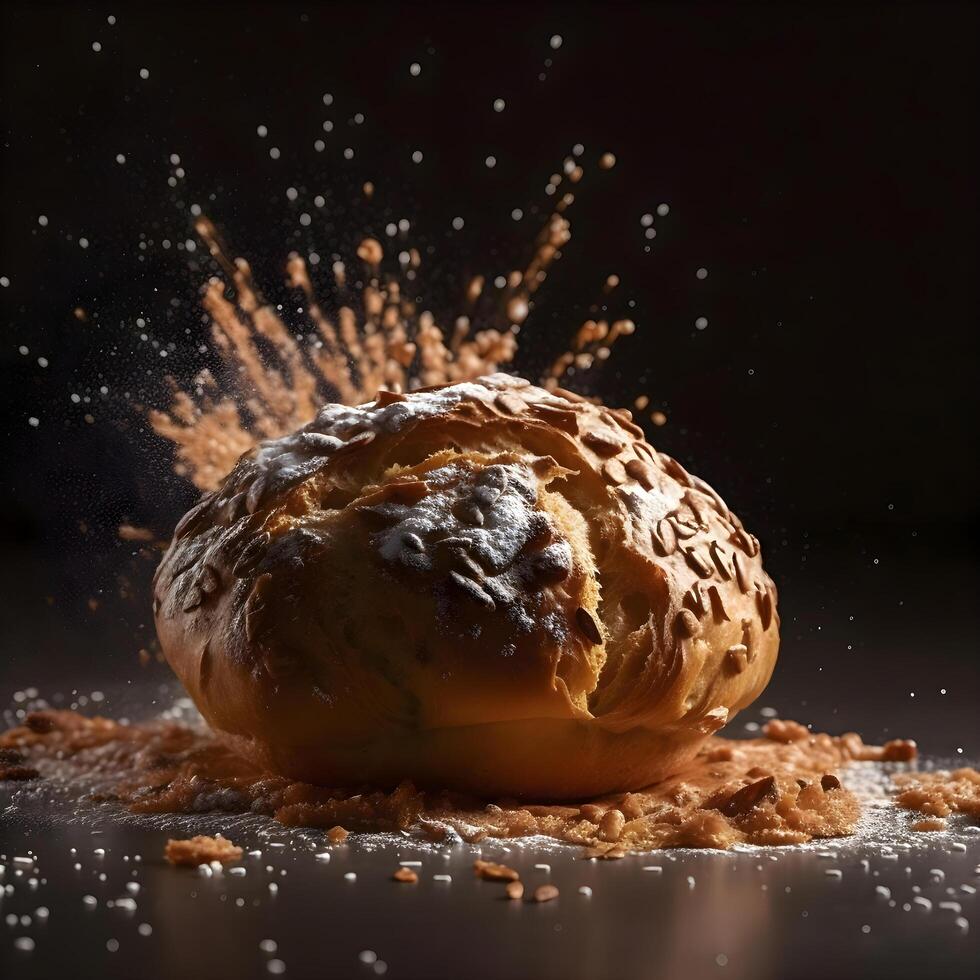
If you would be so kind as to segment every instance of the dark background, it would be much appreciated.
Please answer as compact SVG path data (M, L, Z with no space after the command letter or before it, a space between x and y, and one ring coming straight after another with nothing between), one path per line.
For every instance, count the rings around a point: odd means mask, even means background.
M714 484L760 538L782 600L784 652L766 702L821 726L916 736L934 753L976 752L976 613L977 13L969 4L807 5L168 5L6 5L3 16L2 169L2 405L0 685L77 685L103 678L140 679L136 651L152 644L146 587L152 564L114 534L122 519L167 532L195 495L171 470L168 448L149 433L135 404L167 405L166 372L186 381L207 359L197 288L213 267L177 244L193 238L191 204L211 215L275 301L288 301L281 270L290 249L348 256L362 236L404 216L414 224L407 241L426 249L420 292L437 312L451 313L469 273L502 274L525 263L547 207L543 185L578 141L588 173L570 213L574 236L526 324L518 369L534 375L587 315L610 271L622 276L609 313L632 315L639 327L588 386L610 402L628 404L642 391L670 420L650 438ZM669 203L652 243L644 238L639 216ZM594 164L605 149L617 154L616 169L601 174ZM370 205L357 192L365 179L378 187Z

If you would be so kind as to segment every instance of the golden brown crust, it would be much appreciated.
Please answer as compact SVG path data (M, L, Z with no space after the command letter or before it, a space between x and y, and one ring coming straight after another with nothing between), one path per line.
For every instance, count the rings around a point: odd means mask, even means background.
M647 444L628 412L605 409L566 392L547 392L507 375L404 395L383 392L376 402L356 408L328 405L309 426L243 456L220 490L208 494L182 519L154 582L157 629L167 658L212 726L233 744L276 770L310 781L396 783L402 778L482 792L565 798L644 786L684 765L707 737L759 694L770 676L779 646L775 588L762 568L758 544L710 487Z

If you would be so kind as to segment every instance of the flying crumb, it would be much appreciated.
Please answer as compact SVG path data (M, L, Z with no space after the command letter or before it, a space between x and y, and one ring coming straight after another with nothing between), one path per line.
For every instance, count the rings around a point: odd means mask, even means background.
M383 251L379 242L375 238L367 237L361 243L358 247L356 253L363 261L373 266L377 266L381 261L383 257Z
M153 541L155 537L153 531L149 529L128 524L121 524L118 529L117 533L119 538L126 541L139 541L146 542Z

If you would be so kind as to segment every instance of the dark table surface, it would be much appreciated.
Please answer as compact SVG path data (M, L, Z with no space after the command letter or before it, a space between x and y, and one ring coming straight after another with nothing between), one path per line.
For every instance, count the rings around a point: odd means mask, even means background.
M330 848L320 832L290 830L249 817L125 818L111 805L80 804L44 789L0 787L0 976L7 980L64 974L85 977L262 977L284 970L287 977L508 978L734 977L775 978L973 977L979 962L980 828L960 819L949 834L911 834L897 828L908 821L886 807L876 814L878 827L851 840L735 852L665 851L607 862L584 861L577 849L541 844L484 844L483 853L514 865L529 885L551 881L561 889L558 900L541 905L505 901L500 886L474 879L472 863L479 851L464 844L438 849L404 838L353 835L347 844ZM832 732L859 729L868 740L916 736L925 760L944 759L953 767L980 759L976 711L977 569L951 560L926 575L918 563L814 553L781 594L783 648L776 675L761 699L729 726L732 736L749 736L774 712ZM5 724L14 724L33 696L117 717L137 718L173 704L182 694L163 664L141 669L111 628L111 617L80 620L59 604L35 617L26 598L5 621L0 664L0 710ZM260 853L212 877L168 866L161 857L167 837L217 831ZM421 860L417 885L398 885L389 878L401 860ZM33 588L29 565L19 565L19 586L8 562L7 596ZM939 627L930 612L944 609Z
M165 830L123 826L109 817L95 827L7 820L3 827L4 885L13 887L0 904L6 923L0 948L0 971L5 978L50 977L68 970L76 977L261 977L280 972L297 977L628 977L964 977L976 974L978 948L975 894L961 890L979 885L980 835L973 835L963 852L951 850L950 838L889 856L876 846L830 844L816 848L731 853L678 851L609 862L581 861L572 850L483 848L513 864L528 883L554 882L562 892L556 901L539 905L506 901L500 885L473 878L474 849L464 844L436 852L405 841L359 839L331 849L329 863L314 857L326 849L310 835L234 828L234 839L263 853L242 860L243 875L230 868L212 877L168 866L162 859ZM402 885L388 879L400 860L421 860L417 885ZM32 952L15 948L18 936L34 940ZM35 864L15 862L15 856L37 856Z
M974 977L980 951L976 888L980 887L980 826L961 819L945 834L910 834L905 819L886 806L873 814L870 828L852 840L830 840L799 848L656 852L609 862L583 861L579 850L541 842L434 846L396 835L354 835L343 845L329 846L321 831L287 829L252 816L129 817L112 805L84 803L51 787L3 785L0 797L0 977L45 978L66 972L81 977L366 977L440 978L485 977L750 977ZM221 832L248 850L241 862L209 875L195 869L173 869L162 858L168 836ZM180 697L175 684L105 685L84 708L131 718ZM471 864L481 854L517 867L528 887L551 881L561 890L558 900L543 905L506 901L500 885L475 879ZM732 734L747 735L774 709L766 705L739 715ZM418 861L418 884L404 885L389 880L400 861ZM15 691L7 720L35 694ZM963 764L976 740L949 764ZM969 719L963 718L958 733L968 735Z

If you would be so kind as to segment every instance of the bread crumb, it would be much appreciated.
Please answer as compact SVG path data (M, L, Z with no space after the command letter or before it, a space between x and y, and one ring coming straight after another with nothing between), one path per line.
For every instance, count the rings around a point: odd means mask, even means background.
M937 818L929 818L916 821L911 826L911 830L919 832L931 832L946 830L946 824L945 820Z
M551 884L545 884L536 888L533 894L533 901L537 903L542 903L554 900L559 897L559 891L557 887Z
M919 812L927 817L945 818L955 811L976 817L980 814L980 772L971 768L962 768L952 771L919 772L898 774L893 780L898 791L894 801L902 808Z
M120 540L136 542L149 542L153 541L155 536L152 530L124 523L119 525L117 534Z
M516 880L508 883L505 890L507 898L511 900L518 900L522 898L524 893L524 887L521 882Z
M772 719L763 728L763 732L766 738L786 744L807 739L810 735L809 730L804 726L792 720Z
M213 837L198 835L192 838L179 840L169 839L165 848L165 857L171 864L179 866L196 866L216 861L223 863L239 860L242 856L243 850L222 836Z
M392 874L392 880L403 883L417 883L419 879L417 873L409 867L401 867Z
M477 859L474 863L474 871L477 876L485 880L513 882L519 880L519 873L514 869L502 864Z
M38 770L25 764L25 757L18 751L11 748L0 748L0 782L7 781L26 781L36 779L40 777Z
M783 737L729 742L713 737L687 769L676 776L636 792L615 795L576 806L508 801L491 809L471 807L444 794L425 793L406 781L391 792L363 790L351 796L263 772L218 744L212 734L174 722L133 725L67 711L46 710L30 713L21 725L0 734L0 767L57 765L59 781L98 771L105 780L116 779L111 798L137 813L198 813L202 802L218 790L233 790L241 810L266 814L285 826L321 827L332 845L347 838L347 823L363 831L411 833L415 828L439 825L470 844L489 837L509 839L541 835L583 847L585 856L609 861L629 853L676 847L729 848L742 843L763 846L789 845L855 833L864 805L859 786L823 789L823 777L838 773L846 780L852 760L882 761L886 748L867 745L855 734L833 737L787 721L770 722L769 732ZM898 806L921 811L910 820L943 817L951 811L980 814L980 773L969 768L947 773L895 773L892 780ZM610 811L617 811L606 819L607 837L619 832L615 844L601 839L599 824Z

